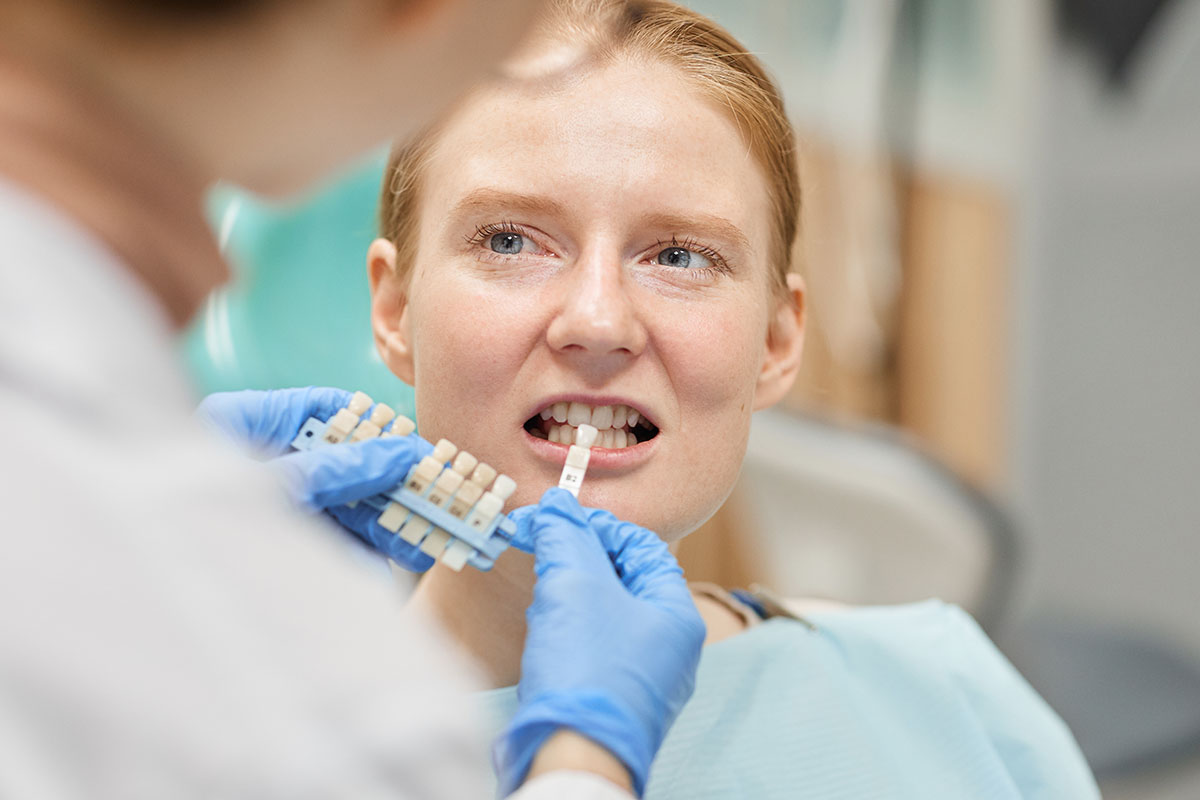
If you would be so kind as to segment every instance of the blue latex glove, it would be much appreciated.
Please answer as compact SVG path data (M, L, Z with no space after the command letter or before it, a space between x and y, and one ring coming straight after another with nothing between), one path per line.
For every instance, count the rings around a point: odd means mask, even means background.
M432 558L377 524L380 511L362 504L350 509L345 504L391 489L403 481L412 465L431 452L432 446L415 435L381 438L306 451L292 451L290 445L305 421L311 417L327 420L349 403L352 394L341 389L318 387L293 389L218 393L204 398L195 415L270 464L296 507L308 513L325 512L347 530L410 571L425 571L434 563Z
M655 534L601 510L584 509L569 492L555 488L546 492L539 505L516 510L511 516L519 525L515 545L535 552L537 581L527 617L528 628L518 690L519 710L493 748L502 793L510 793L522 783L540 746L559 728L569 728L607 748L628 767L638 796L642 794L652 761L674 719L690 697L706 631L675 558Z

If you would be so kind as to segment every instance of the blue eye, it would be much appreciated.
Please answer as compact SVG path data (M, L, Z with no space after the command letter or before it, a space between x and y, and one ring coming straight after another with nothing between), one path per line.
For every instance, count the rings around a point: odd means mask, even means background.
M491 249L495 252L501 254L512 255L519 254L524 247L524 238L519 234L508 232L501 232L491 236L489 242Z
M658 253L656 260L658 264L671 267L686 269L704 268L713 266L711 260L699 253L680 246L669 246Z

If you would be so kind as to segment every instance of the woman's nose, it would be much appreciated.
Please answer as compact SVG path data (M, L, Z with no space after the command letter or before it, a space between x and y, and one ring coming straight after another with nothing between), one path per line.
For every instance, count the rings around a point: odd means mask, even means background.
M584 254L563 277L559 310L551 322L547 332L548 343L555 351L583 356L612 357L622 358L639 355L646 345L647 332L627 291L622 259L616 254L605 254L598 251Z

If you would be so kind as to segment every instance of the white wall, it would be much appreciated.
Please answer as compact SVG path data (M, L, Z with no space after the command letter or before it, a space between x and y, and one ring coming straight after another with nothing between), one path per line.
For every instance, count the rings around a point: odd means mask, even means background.
M1014 493L1028 524L1037 557L1031 583L1033 605L1137 624L1167 633L1200 657L1200 333L1200 1L1179 2L1155 33L1160 50L1149 54L1127 95L1107 96L1081 55L1060 49L1050 60L1029 203L1025 208L1025 259L1018 272Z
M1033 680L1066 715L1089 752L1111 754L1141 742L1166 741L1200 722L1200 543L1200 0L1177 0L1162 19L1126 93L1108 93L1083 53L1058 46L1047 62L1038 132L1025 192L1015 303L1012 494L1026 527L1031 565L1022 593L1025 621L1006 644ZM1104 786L1106 797L1169 800L1200 797L1200 762ZM1064 654L1085 628L1123 639L1126 644L1064 666ZM1057 666L1058 678L1039 681L1039 670ZM1162 649L1169 656L1157 660L1138 643Z

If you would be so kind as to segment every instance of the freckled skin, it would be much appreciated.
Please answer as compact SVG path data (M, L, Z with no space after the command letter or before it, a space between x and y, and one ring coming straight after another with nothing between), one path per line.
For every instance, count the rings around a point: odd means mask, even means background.
M742 461L774 304L769 287L769 204L766 180L725 111L696 92L675 68L657 63L619 61L552 90L496 88L475 96L447 125L425 172L417 253L401 329L410 350L420 428L426 439L448 438L514 478L520 486L509 507L533 503L558 480L561 464L547 463L529 448L523 426L539 400L565 391L625 396L648 413L660 430L653 457L629 470L590 469L579 500L650 528L671 541L695 529L717 509L733 486ZM728 263L732 272L697 278L655 259L673 238L711 245ZM452 212L464 197L481 187L554 199L559 209L534 212L502 207L476 209L464 217ZM746 244L714 239L705 228L677 230L653 228L645 220L664 213L685 218L707 215L725 218L744 234ZM469 244L478 227L500 223L524 226L531 252L505 258L491 251L487 237Z

